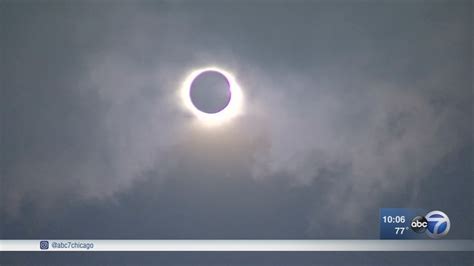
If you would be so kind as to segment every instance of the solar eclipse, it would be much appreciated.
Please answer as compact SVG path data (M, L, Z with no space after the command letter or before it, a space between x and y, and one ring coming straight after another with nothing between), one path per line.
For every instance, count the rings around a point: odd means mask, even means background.
M231 73L220 68L214 67L206 67L192 71L188 76L183 83L181 90L181 97L186 109L190 111L199 121L207 125L214 125L223 123L239 115L242 111L242 107L243 95L240 87Z

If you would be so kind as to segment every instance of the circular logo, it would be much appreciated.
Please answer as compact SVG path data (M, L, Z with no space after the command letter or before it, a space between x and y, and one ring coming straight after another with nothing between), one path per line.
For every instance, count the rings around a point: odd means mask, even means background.
M450 222L449 218L444 212L438 211L431 211L425 216L428 223L427 230L426 232L429 237L434 238L440 238L444 236L449 232L450 228Z
M415 232L417 233L421 233L425 232L427 227L428 227L428 222L426 218L422 216L416 216L416 217L412 219L411 225L411 229Z

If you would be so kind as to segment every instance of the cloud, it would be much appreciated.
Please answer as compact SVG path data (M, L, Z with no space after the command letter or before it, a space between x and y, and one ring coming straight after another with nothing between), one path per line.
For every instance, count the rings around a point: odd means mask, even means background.
M467 51L462 21L446 23L460 26L459 32L449 31L450 40L433 39L438 31L417 20L418 13L409 14L406 22L394 25L393 35L386 35L382 18L379 26L366 25L364 19L354 16L351 26L361 26L357 32L336 18L323 17L335 30L329 30L321 23L315 32L301 25L285 24L290 18L275 26L250 11L248 21L242 23L237 16L221 22L228 12L216 13L203 18L192 7L188 10L170 7L164 10L118 9L75 26L74 41L95 39L96 43L76 54L81 66L77 72L64 74L65 93L60 95L47 84L41 90L49 99L64 100L64 104L52 102L59 107L38 115L57 119L55 125L33 137L36 142L45 142L39 151L24 149L33 155L19 158L6 167L2 193L3 207L10 214L17 214L25 200L40 201L43 207L57 206L64 197L80 201L117 199L137 184L151 177L164 180L192 176L193 171L199 172L210 185L217 178L252 178L257 184L270 184L286 179L291 187L316 187L313 212L309 214L308 234L315 234L330 221L320 213L332 213L337 209L341 221L350 220L357 225L358 212L375 208L385 200L385 192L405 190L409 184L414 187L409 192L416 194L421 180L444 158L472 141L472 113L468 112L471 94L467 89L466 77L457 74L468 66L459 61L460 55L453 53L437 60L449 62L449 69L433 64L432 53L442 51L452 52L450 44L458 42L462 51ZM234 73L245 93L245 112L232 123L212 131L199 127L180 102L177 92L184 77L194 68L203 65L216 64ZM62 143L55 144L56 136L69 135ZM277 26L281 26L282 32L266 30ZM283 33L295 39L281 41ZM413 42L407 45L399 42L402 38ZM128 23L116 25L125 16ZM292 46L293 41L300 44L301 50ZM67 112L74 114L66 124ZM412 26L417 35L405 30ZM32 109L40 107L41 103L34 102ZM27 118L34 120L32 110ZM59 149L47 149L57 144ZM230 32L225 26L234 26ZM445 86L452 86L448 93Z

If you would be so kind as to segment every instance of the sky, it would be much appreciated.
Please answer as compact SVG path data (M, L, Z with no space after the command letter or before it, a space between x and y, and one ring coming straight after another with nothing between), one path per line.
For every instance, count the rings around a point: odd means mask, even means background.
M448 239L473 238L474 207L473 202L472 25L472 1L248 1L74 2L23 2L1 1L1 51L0 238L93 239L228 239L378 239L378 209L385 207L440 209L447 213L453 222ZM180 85L192 70L216 65L233 74L243 91L244 101L240 115L222 125L206 128L187 110L179 96ZM301 255L301 264L313 261L343 263L336 255ZM373 263L382 255L372 254L368 260L359 255L342 254L363 264ZM469 264L469 255L445 257L455 264ZM440 254L427 261L423 256L411 256L414 263L436 263ZM248 263L267 257L242 253ZM189 254L179 263L189 263L197 255ZM282 255L287 263L300 257L296 255ZM171 263L174 254L162 260ZM268 255L270 262L279 255ZM203 264L216 262L208 258Z

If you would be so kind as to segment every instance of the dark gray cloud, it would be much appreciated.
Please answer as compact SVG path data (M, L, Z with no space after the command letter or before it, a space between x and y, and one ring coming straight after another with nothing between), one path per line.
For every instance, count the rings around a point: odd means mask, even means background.
M258 2L226 3L203 3L81 4L6 4L2 16L2 88L2 190L1 196L3 235L9 238L122 238L376 238L378 207L422 207L443 209L457 222L450 236L461 238L472 237L472 60L469 2L405 3L344 3L300 2L295 4ZM235 74L245 93L244 113L226 126L211 129L199 126L183 106L177 93L182 81L192 69L215 64ZM69 224L67 228L51 226L56 220Z

